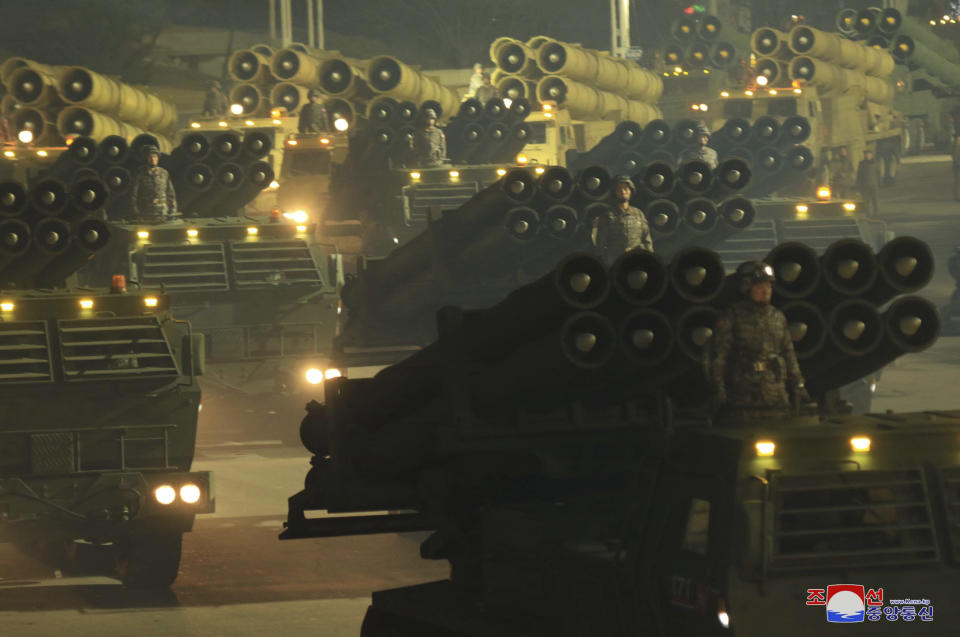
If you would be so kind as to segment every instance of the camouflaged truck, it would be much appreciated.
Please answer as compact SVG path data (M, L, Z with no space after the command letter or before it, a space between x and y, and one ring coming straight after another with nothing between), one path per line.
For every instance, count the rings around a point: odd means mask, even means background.
M115 573L129 587L167 587L175 580L179 568L182 534L191 530L196 514L214 512L214 478L209 471L192 471L200 396L198 377L203 371L203 338L171 315L168 295L147 290L127 292L85 289L0 291L0 539L68 558L75 567Z

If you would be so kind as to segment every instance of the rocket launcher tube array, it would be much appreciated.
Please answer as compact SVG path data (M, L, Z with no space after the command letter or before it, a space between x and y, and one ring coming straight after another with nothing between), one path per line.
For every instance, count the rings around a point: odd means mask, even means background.
M910 17L902 15L900 11L894 8L887 8L882 11L878 25L878 29L887 36L904 35L932 50L935 53L953 63L960 63L960 53L953 43L935 34L928 25L922 23Z
M886 81L876 77L872 77L849 69L844 69L833 64L805 56L801 56L793 59L790 64L789 71L791 80L801 80L816 87L824 92L835 92L839 93L858 88L863 90L869 100L880 103L889 103L893 98L893 87Z
M156 96L111 79L82 67L67 67L60 74L60 94L63 100L73 105L87 108L151 130L167 131L175 127L177 120L177 113L174 106Z
M129 139L145 133L145 131L132 125L112 118L97 111L78 106L73 106L61 110L57 118L57 129L64 135L72 134L91 137L98 140L114 135ZM154 136L157 140L159 150L164 153L170 151L172 144L166 137Z
M663 83L661 78L631 62L617 59L567 43L552 40L541 45L537 52L537 62L541 70L546 74L557 74L595 86L599 89L612 92L632 100L655 103L663 93Z
M952 62L924 44L906 35L897 35L894 41L892 49L894 56L901 61L916 64L948 86L955 87L960 86L960 67L957 63Z
M838 66L858 71L867 75L882 78L888 77L893 71L895 63L893 58L888 52L847 39L838 34L824 32L805 25L800 25L793 28L789 35L789 46L792 52L799 56L807 56L834 63Z
M415 70L391 56L380 56L370 60L367 67L367 84L376 93L390 96L399 101L408 100L419 104L425 101L432 100L439 102L442 108L441 118L449 118L455 114L460 103L458 94L435 80Z
M540 102L552 101L569 110L572 116L585 119L600 118L610 113L618 112L621 119L634 121L642 125L662 117L662 112L654 105L644 102L627 100L616 94L600 90L564 77L556 76L547 76L539 81L537 87L537 97Z

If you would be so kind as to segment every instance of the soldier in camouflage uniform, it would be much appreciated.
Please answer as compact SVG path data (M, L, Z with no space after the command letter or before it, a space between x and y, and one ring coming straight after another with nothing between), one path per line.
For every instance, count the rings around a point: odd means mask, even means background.
M202 110L202 116L225 116L229 108L227 96L223 92L219 81L210 81L204 99Z
M143 151L146 161L146 165L140 167L134 175L131 193L134 217L142 220L161 221L177 214L177 207L176 196L172 182L168 172L158 165L159 159L159 149L154 146L146 146Z
M634 191L634 184L628 176L620 175L615 178L613 186L614 195L619 204L607 214L598 218L592 232L593 243L608 266L620 255L634 248L640 248L653 252L653 247L650 228L643 212L629 203Z
M440 166L446 156L446 142L444 132L435 125L437 114L431 109L426 109L423 114L423 127L418 129L413 144L414 157L417 166L426 168Z
M711 169L715 170L719 163L717 151L707 145L710 138L710 131L705 125L701 124L696 127L696 138L697 142L695 146L687 149L680 154L679 158L678 165L691 161L699 160L705 162Z
M322 133L330 130L328 114L324 106L320 101L322 96L318 90L311 89L308 94L308 103L303 105L300 112L298 122L298 132L302 134L315 133Z
M786 413L791 403L788 387L796 402L810 402L806 390L784 314L770 304L772 292L773 269L763 262L746 262L738 268L740 292L747 298L732 305L717 323L714 338L714 355L709 373L717 403L728 407L746 420L752 415L762 414L768 416L779 411Z

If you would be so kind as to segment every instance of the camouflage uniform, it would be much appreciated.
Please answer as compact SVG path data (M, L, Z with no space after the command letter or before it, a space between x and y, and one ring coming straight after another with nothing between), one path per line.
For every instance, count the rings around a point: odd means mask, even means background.
M697 146L683 151L680 155L678 165L684 163L697 160L705 162L713 171L718 167L719 163L718 155L715 149L708 146L701 147Z
M441 165L443 160L446 156L446 142L444 132L439 128L435 126L429 126L417 130L417 133L414 140L414 152L418 166L423 167L435 167Z
M486 104L488 101L497 97L497 92L495 87L487 84L483 84L475 91L474 97L483 104Z
M327 112L323 104L319 103L308 102L302 106L299 117L298 124L298 132L302 134L311 133L319 133L326 132L330 130Z
M717 323L714 339L714 356L711 377L718 400L737 408L786 408L791 404L786 387L801 388L804 383L784 314L771 305L745 300L733 305Z
M649 225L644 214L640 209L631 206L625 212L618 207L612 208L610 213L599 218L596 223L595 244L605 262L609 265L620 255L632 249L637 247L653 252L653 245Z
M162 167L143 166L138 169L133 180L131 196L132 198L134 217L148 219L162 219L177 213L177 205L175 192L169 173Z
M222 116L227 114L229 107L227 97L222 91L217 88L209 87L205 94L202 112L202 116Z

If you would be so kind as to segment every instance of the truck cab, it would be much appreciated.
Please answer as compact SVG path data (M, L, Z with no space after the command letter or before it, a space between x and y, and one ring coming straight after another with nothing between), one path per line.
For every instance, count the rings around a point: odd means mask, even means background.
M532 111L526 121L531 126L532 134L522 153L533 163L550 166L565 166L567 151L586 152L595 146L606 136L613 132L617 122L612 120L585 121L572 119L568 110L545 103L541 111Z
M743 118L752 121L763 116L772 116L781 122L788 117L798 115L808 118L811 126L811 135L804 143L819 161L825 161L826 151L833 151L845 146L854 165L862 158L864 150L872 150L881 164L881 174L888 183L895 178L902 150L903 118L890 107L865 100L863 95L855 91L838 95L820 95L816 87L799 85L786 87L756 88L722 91L718 112L720 117L713 121L713 130L717 130L730 118Z
M135 292L83 289L5 291L0 294L0 431L0 541L10 541L48 556L75 556L80 544L97 553L97 570L112 570L129 587L167 587L175 580L180 562L182 534L191 530L196 515L215 511L215 494L212 473L192 470L200 402L199 376L203 371L203 337L193 332L189 323L172 317L169 297L158 290L145 289Z

